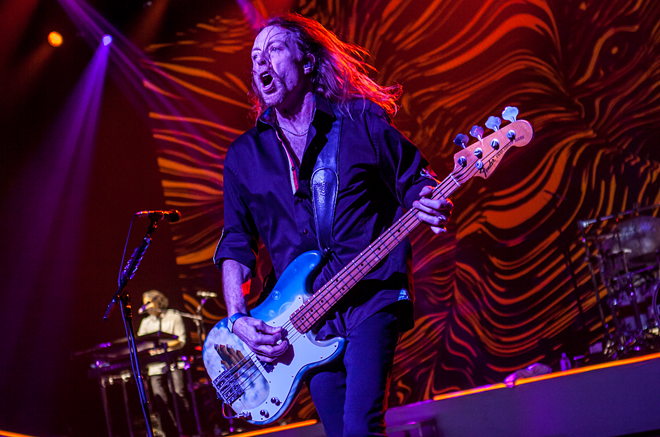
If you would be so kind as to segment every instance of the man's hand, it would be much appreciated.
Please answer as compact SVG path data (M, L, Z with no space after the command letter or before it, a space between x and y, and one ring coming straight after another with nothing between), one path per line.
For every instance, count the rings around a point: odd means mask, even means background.
M273 327L260 320L246 316L238 319L233 325L233 333L237 335L258 357L262 361L267 362L271 362L286 351L289 343L284 339L285 333L281 327Z
M425 186L420 193L420 200L413 202L413 206L421 212L416 215L424 222L431 225L431 230L436 234L446 232L445 226L451 215L454 205L449 199L442 199L434 200L429 197L433 190L432 186Z

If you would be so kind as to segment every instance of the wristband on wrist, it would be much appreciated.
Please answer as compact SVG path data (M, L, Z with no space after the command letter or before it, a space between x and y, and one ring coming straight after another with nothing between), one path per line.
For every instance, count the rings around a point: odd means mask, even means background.
M239 319L243 317L247 317L247 314L239 312L232 315L228 318L227 327L230 333L233 333L233 326L235 322Z

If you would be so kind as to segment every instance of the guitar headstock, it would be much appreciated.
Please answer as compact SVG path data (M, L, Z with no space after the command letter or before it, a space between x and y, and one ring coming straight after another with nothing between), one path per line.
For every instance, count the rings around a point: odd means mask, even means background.
M533 129L530 123L524 120L515 120L519 110L513 107L507 107L502 114L504 118L511 122L500 129L501 120L496 117L490 117L486 123L486 127L495 131L483 139L484 129L478 126L474 126L469 133L478 140L470 146L466 146L468 139L467 135L459 134L454 141L458 145L465 148L454 155L455 166L452 172L452 176L460 185L473 176L488 178L498 166L505 153L512 147L521 147L526 145L533 139Z

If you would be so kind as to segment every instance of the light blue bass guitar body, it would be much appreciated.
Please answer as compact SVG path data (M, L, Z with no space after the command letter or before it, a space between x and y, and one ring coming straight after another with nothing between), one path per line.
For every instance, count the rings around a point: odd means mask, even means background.
M316 341L314 332L299 333L289 321L290 315L312 296L310 292L314 275L321 262L322 258L319 251L308 251L297 257L285 270L270 294L261 305L251 310L250 316L261 320L272 326L282 326L287 332L287 339L290 343L286 352L273 363L269 364L262 363L237 336L229 332L226 319L220 320L208 334L203 349L203 358L208 373L218 393L218 397L231 407L237 415L254 424L263 425L273 422L286 413L298 394L303 378L308 370L331 361L341 353L345 342L344 338L334 338L324 341ZM245 359L227 369L223 366L221 358L216 348L220 345L225 345L243 353Z

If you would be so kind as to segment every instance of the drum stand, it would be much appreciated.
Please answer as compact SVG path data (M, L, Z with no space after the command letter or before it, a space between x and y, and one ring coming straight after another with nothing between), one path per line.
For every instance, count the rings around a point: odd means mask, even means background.
M655 231L650 237L641 232L632 232L625 228L625 242L621 232L617 229L612 233L595 236L587 236L586 229L592 225L635 214L643 211L660 208L660 203L643 208L627 211L617 214L578 222L585 248L585 261L588 265L593 287L595 291L596 301L604 333L603 352L606 357L613 360L623 357L660 350L660 320L658 316L657 297L660 286L660 238ZM654 284L652 288L653 296L652 310L655 327L649 330L649 323L644 323L639 299L644 296L640 289L642 284L646 284L648 275L655 275L655 280L648 282ZM650 266L646 265L640 269L632 269L629 260L633 246L639 253L642 247L647 252L640 252L648 256L649 247L655 247L655 263ZM614 329L608 326L603 309L594 261L598 268L598 275L607 292L605 300L610 310ZM621 318L626 305L628 299L632 310L632 316ZM633 317L632 327L625 321ZM589 240L594 242L595 251L589 245ZM647 217L653 220L660 222L659 218ZM612 249L606 250L607 244Z
M623 274L609 279L606 276L606 269L601 267L600 272L601 279L606 286L608 293L607 303L610 309L615 326L614 336L615 342L617 347L609 352L616 355L611 358L616 358L617 353L621 352L625 355L629 355L633 351L640 351L640 344L643 338L643 332L646 328L642 323L640 310L637 297L637 291L633 282L633 275L629 269L626 254L626 250L622 250L616 257L621 260L624 268ZM626 296L630 299L630 303L633 310L634 326L631 332L625 320L621 320L619 308L622 300L622 296ZM602 250L602 245L598 244L599 249L598 253L599 263L602 267L604 264L601 254ZM617 283L618 287L613 287L613 282ZM620 241L618 233L615 238Z
M190 362L186 362L184 368L188 381L187 388L191 396L192 406L197 430L199 435L202 435L202 431L197 402L195 395L195 386L193 382L193 376L191 370L191 366ZM189 314L174 310L169 311L175 311L183 317L191 320L195 323L200 340L204 334L202 311L202 308L207 299L203 298L201 303L198 307L195 314ZM177 409L176 413L177 417L177 426L178 424L180 435L182 431L179 417L179 413ZM170 387L170 392L174 394L173 387ZM169 380L169 384L173 383Z

